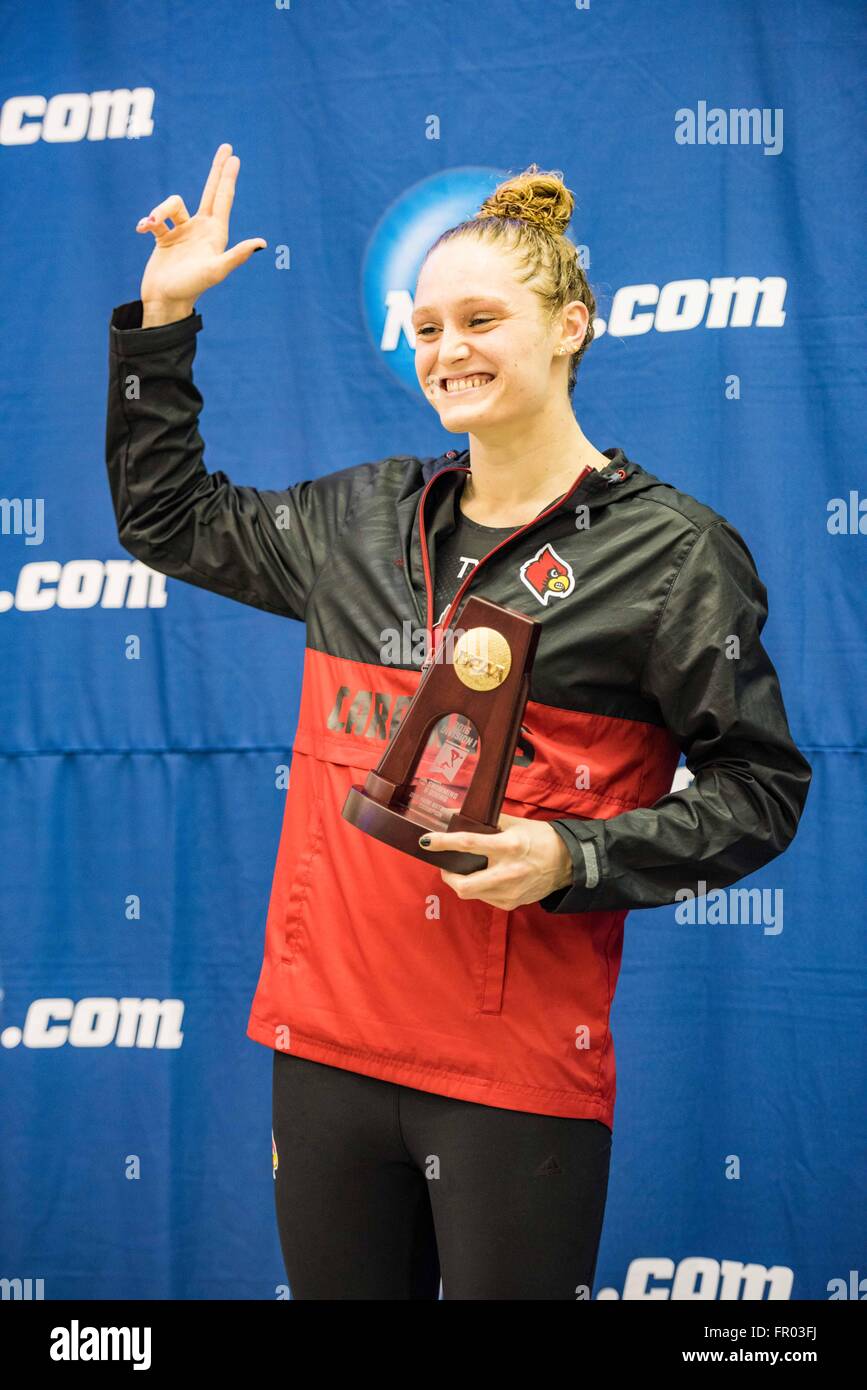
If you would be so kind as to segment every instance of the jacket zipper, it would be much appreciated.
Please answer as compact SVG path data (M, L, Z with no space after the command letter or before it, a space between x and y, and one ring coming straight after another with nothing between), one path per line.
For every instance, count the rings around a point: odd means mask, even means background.
M427 654L421 668L422 673L435 658L435 634L433 624L433 606L432 583L426 533L424 525L424 503L427 492L436 478L449 471L472 472L469 467L457 465L438 470L427 483L420 499L419 516L420 535L426 595L426 612ZM500 548L511 543L514 538L535 525L564 504L592 469L592 465L587 465L566 494L529 522L518 528L498 544L473 567L462 582L446 612L442 623L437 625L440 636L447 628L453 612L465 590L482 567Z
M426 538L424 524L424 501L435 479L443 473L450 471L458 471L471 472L470 467L454 465L439 470L433 474L423 488L419 505L419 519L420 537L423 555L423 566L426 574L428 574L426 552ZM409 565L404 565L404 574L409 594L412 600L413 605L420 618L421 613L411 579L409 571ZM427 608L429 608L427 578L425 582ZM422 665L421 671L429 664L427 656ZM410 544L409 551L410 556L412 548Z

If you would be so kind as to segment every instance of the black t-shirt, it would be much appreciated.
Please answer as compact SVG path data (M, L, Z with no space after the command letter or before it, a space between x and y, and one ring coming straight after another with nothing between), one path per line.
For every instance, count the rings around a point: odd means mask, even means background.
M491 527L482 525L466 517L459 506L459 492L455 497L455 513L456 529L438 543L434 559L434 622L438 623L470 570L503 540L513 534L521 526Z

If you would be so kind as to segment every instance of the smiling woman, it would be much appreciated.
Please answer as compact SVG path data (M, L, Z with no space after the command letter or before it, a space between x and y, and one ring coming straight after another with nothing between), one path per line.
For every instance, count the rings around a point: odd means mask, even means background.
M412 323L416 334L416 372L420 384L446 431L470 434L471 470L462 494L478 522L494 526L515 520L564 492L585 467L604 468L609 461L584 435L571 409L578 365L592 340L596 303L574 246L564 235L575 201L558 173L541 171L534 165L498 186L473 217L444 232L430 248L418 274Z
M576 370L592 338L595 301L565 231L574 202L558 175L531 169L500 186L474 217L440 236L421 267L416 294L416 368L420 386L446 432L467 431L470 447L424 458L404 450L265 492L206 469L192 365L203 320L195 302L264 244L255 236L226 249L239 162L227 143L218 150L195 214L173 193L138 224L155 241L137 299L112 312L106 455L121 545L152 570L304 624L306 637L299 717L249 1037L273 1050L272 1136L278 1228L293 1299L436 1299L441 1273L444 1299L559 1299L591 1296L606 1196L617 1078L610 1022L627 910L681 902L685 885L724 889L782 852L795 834L812 771L791 740L775 670L760 640L768 597L743 538L722 516L645 470L616 445L601 453L584 435L571 409ZM460 877L362 834L341 814L351 787L378 765L413 701L436 627L447 652L474 594L543 624L515 757L503 752L507 812L489 835L433 830L428 847L483 853L487 867ZM457 789L470 738L444 739L438 749ZM694 781L675 790L671 783L682 751ZM415 634L395 656L394 634Z

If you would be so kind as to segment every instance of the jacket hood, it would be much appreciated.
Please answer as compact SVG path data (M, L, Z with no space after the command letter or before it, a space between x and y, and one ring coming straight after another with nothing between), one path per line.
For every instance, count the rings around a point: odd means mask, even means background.
M555 516L562 510L573 510L578 501L592 509L627 497L660 483L659 479L646 471L637 463L628 459L623 449L614 447L601 451L612 461L605 468L594 470L565 494L550 516ZM470 450L450 450L438 457L425 460L422 471L423 484L427 484L437 473L452 468L470 468Z

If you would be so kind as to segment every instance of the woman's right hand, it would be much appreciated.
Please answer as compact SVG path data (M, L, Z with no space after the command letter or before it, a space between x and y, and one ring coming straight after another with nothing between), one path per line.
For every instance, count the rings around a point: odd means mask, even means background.
M197 299L206 289L224 280L230 272L267 244L262 238L246 239L225 251L229 233L229 219L240 162L229 144L222 144L217 150L195 215L190 217L181 195L170 195L137 224L136 231L154 233L155 245L144 271L140 293L143 306L142 326L147 327L178 320L192 313ZM170 217L175 225L170 228L165 223Z

